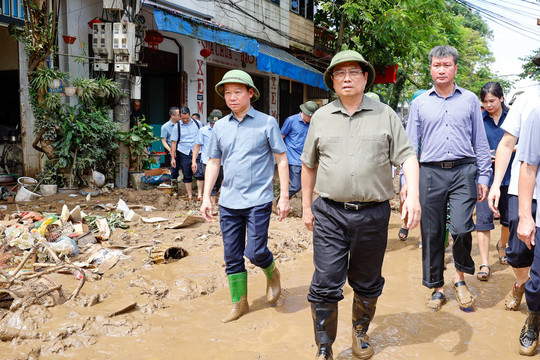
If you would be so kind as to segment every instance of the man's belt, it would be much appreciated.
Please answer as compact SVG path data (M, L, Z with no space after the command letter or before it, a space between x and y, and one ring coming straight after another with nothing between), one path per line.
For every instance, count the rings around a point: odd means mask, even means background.
M362 209L374 206L380 203L378 202L356 202L358 201L352 202L339 202L326 198L322 198L324 201L334 206L342 208L346 210L354 211L358 211Z
M476 163L476 158L464 158L462 159L453 160L449 161L433 162L423 162L419 164L422 165L429 165L431 166L440 167L444 169L451 169L458 166L466 164L472 164Z

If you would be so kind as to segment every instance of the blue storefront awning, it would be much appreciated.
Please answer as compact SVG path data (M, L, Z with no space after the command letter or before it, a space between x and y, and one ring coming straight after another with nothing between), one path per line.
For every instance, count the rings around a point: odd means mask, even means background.
M247 53L249 55L258 56L259 52L258 48L259 46L258 42L253 38L241 35L227 29L221 28L218 25L210 24L204 21L200 21L189 17L185 17L180 14L172 14L158 9L154 9L154 16L158 29L162 31L168 31L188 36L194 38L220 44L228 47L236 51Z
M323 81L323 74L319 71L283 50L260 43L259 46L259 54L257 57L257 68L262 71L270 72L316 87L326 90L328 90Z

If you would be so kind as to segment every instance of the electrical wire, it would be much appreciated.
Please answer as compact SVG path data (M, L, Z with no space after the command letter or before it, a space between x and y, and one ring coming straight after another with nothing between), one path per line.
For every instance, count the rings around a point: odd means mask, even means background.
M540 34L534 30L530 29L515 21L497 13L480 6L472 3L466 0L455 0L456 3L469 9L475 10L482 15L488 20L490 20L507 29L526 36L533 36L540 39Z

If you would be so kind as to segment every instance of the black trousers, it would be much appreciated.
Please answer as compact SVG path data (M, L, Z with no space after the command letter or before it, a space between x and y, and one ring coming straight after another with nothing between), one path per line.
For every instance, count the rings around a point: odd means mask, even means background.
M381 272L387 241L388 227L390 216L390 206L388 201L380 202L373 206L356 211L348 210L326 201L319 197L313 203L312 210L315 217L313 236L313 256L315 268L308 296L308 301L318 303L327 302L334 303L343 299L342 288L347 278L355 293L362 297L373 298L380 296L384 285L384 279Z
M477 173L476 163L460 165L451 169L445 169L434 166L421 164L420 171L420 202L422 211L421 222L422 246L423 278L423 285L429 288L435 288L444 286L444 262L447 201L450 206L450 232L453 238L452 252L456 269L469 274L474 274L474 262L471 256L472 239L471 232L475 227L472 217L473 211L477 201L477 187L475 181Z

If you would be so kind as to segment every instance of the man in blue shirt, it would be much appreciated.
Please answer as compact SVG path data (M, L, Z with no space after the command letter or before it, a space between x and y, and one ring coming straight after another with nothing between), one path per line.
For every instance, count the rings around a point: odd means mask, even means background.
M275 264L273 255L267 247L269 222L274 198L273 191L274 155L276 159L280 183L280 197L277 205L279 221L285 218L290 210L288 191L288 166L285 146L276 119L254 109L250 104L259 98L259 91L254 85L251 76L242 70L231 70L224 75L222 80L215 86L216 92L225 99L226 104L232 112L216 123L213 129L209 147L209 157L205 174L206 180L202 205L200 210L206 221L212 221L211 190L218 176L222 159L223 165L224 177L219 200L220 212L220 222L224 246L224 254L233 307L229 315L222 322L234 321L249 311L247 296L247 273L244 261L244 255L255 265L263 269L267 279L266 299L269 304L275 304L281 295L280 274Z
M201 125L197 120L191 118L189 107L182 107L180 110L180 122L177 123L171 133L171 166L176 167L178 161L178 167L181 168L183 175L183 181L186 190L188 201L192 201L192 179L194 175L197 180L197 184L201 189L203 186L203 174L199 171L194 173L191 166L192 152L195 142L196 137Z
M215 108L209 115L207 124L199 130L196 142L193 149L192 162L192 169L195 173L200 165L202 169L202 174L204 175L209 157L208 155L209 149L209 145L212 133L212 130L216 121L223 117L222 112ZM216 206L216 198L222 183L223 175L222 167L220 167L220 172L211 193L212 206ZM200 158L200 163L196 160Z
M300 160L312 115L319 107L317 103L312 100L300 105L301 112L291 116L286 119L282 128L280 130L287 148L287 158L289 165L289 175L290 181L289 194L289 198L292 198L301 188L301 175L302 163Z
M416 152L421 141L420 164L420 201L422 209L421 227L423 270L423 286L435 289L426 304L428 308L434 311L439 310L446 301L444 290L444 265L447 204L449 201L451 223L450 232L454 240L452 251L456 271L454 277L452 286L461 309L473 310L476 300L469 290L464 280L464 273L474 274L474 262L471 256L472 240L471 232L475 227L472 216L476 202L486 200L489 179L491 175L491 157L483 123L479 100L475 94L458 86L454 81L458 66L458 53L455 48L448 46L437 46L431 50L429 56L431 75L435 85L416 99L411 105L407 128L407 133ZM406 198L407 186L403 177L402 198ZM477 187L475 182L478 175Z
M161 130L161 138L162 144L167 154L166 160L166 164L170 164L172 158L171 155L171 134L175 126L180 119L180 111L178 107L172 107L169 109L169 113L170 119L166 123L162 125ZM175 181L179 175L177 167L171 166L171 178Z

